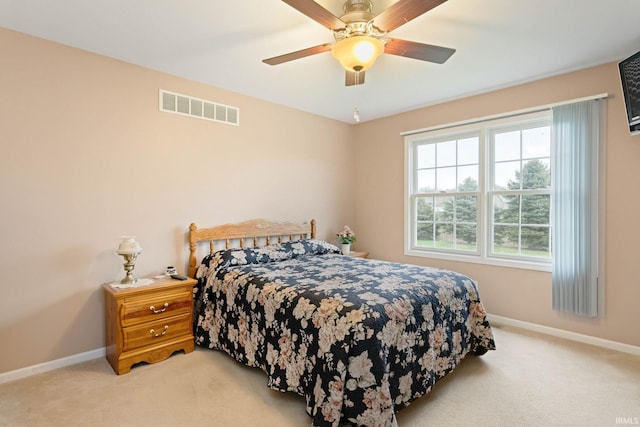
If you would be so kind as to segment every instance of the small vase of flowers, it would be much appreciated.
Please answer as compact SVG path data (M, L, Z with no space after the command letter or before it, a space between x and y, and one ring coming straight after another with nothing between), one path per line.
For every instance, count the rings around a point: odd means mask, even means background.
M350 251L351 244L356 241L356 237L354 232L349 226L345 225L342 231L338 232L337 235L341 248L343 255L349 255Z

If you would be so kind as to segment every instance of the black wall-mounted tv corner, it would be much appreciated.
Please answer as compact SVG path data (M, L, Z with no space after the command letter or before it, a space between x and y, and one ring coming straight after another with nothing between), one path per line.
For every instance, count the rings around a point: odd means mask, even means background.
M623 92L628 119L629 128L632 135L640 135L640 51L618 63L619 67Z

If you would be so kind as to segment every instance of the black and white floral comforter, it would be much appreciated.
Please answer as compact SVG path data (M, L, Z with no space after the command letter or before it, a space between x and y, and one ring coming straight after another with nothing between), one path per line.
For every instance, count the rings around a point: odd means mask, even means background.
M206 257L198 271L199 282L196 289L195 335L197 345L222 350L244 364L260 368L268 374L268 386L277 390L295 392L305 397L314 426L337 426L342 423L369 426L396 426L395 411L428 392L438 380L454 369L469 352L480 354L495 348L492 332L474 282L466 276L450 271L342 256L334 245L315 240L304 240L252 249L235 249L220 251Z

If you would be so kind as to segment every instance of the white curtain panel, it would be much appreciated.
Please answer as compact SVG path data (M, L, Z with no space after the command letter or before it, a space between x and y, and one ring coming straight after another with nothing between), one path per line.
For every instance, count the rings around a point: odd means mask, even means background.
M600 99L553 107L553 111L551 168L552 172L552 190L551 199L553 227L551 232L553 249L552 260L552 299L553 309L590 317L597 316L598 276L598 160L600 132Z

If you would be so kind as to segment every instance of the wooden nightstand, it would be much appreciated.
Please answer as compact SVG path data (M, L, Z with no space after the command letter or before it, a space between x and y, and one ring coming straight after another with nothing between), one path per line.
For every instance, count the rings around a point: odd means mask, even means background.
M354 257L364 258L368 258L369 254L368 252L364 252L350 251L348 255Z
M132 288L114 288L104 283L106 318L106 357L117 374L129 373L132 365L139 362L155 363L166 359L179 349L187 353L194 351L194 338L192 330L193 296L193 287L198 281L190 278L184 281L175 280L170 278L155 279L151 285Z

